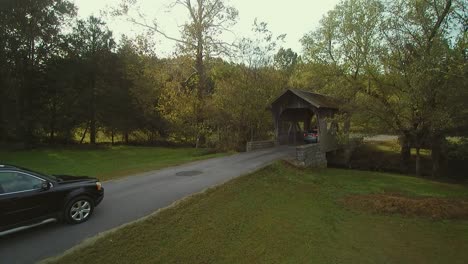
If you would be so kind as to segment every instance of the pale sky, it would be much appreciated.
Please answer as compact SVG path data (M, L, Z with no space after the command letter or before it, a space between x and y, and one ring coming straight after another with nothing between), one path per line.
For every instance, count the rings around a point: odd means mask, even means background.
M339 2L339 0L289 0L285 1L265 0L227 0L228 3L239 11L238 23L231 29L236 34L224 37L229 40L237 37L250 36L253 22L256 17L259 22L264 22L268 23L268 29L272 31L275 36L282 34L288 34L282 47L294 49L292 50L301 54L302 47L299 41L304 35L317 27L321 18ZM186 10L179 8L168 8L174 0L138 0L139 4L149 18L156 18L161 28L169 35L179 37L179 26L183 24L187 19L187 15ZM83 18L93 14L98 15L101 10L107 10L118 5L121 0L73 0L78 8L78 16ZM122 33L131 36L141 31L141 27L127 22L122 18L107 17L106 21L110 29L114 32L114 35L117 39ZM166 39L161 36L155 35L156 49L160 55L165 56L171 55L174 48L174 43Z

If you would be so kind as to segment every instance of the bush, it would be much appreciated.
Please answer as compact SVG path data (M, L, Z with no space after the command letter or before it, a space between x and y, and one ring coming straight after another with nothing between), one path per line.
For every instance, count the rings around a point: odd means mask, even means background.
M448 150L447 154L449 160L468 160L468 139L466 138L458 138L455 140L448 141Z
M458 138L455 140L449 140L447 147L447 174L450 178L461 179L465 180L468 179L467 175L468 167L468 138Z

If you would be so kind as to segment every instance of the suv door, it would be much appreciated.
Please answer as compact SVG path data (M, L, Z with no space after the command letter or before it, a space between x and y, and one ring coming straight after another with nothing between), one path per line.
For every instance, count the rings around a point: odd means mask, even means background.
M0 171L0 184L2 193L0 193L0 229L11 227L34 220L42 215L47 205L46 192L42 188L43 183L46 181L38 177L30 175L25 173L13 171Z

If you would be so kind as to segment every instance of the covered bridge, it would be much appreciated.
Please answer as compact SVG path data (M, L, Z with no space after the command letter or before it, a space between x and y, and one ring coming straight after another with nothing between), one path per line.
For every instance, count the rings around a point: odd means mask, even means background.
M293 145L304 144L303 139L303 133L314 128L318 129L320 147L322 152L334 151L337 147L337 142L336 135L338 128L338 124L330 119L339 111L339 104L335 99L328 96L301 90L293 89L288 89L272 102L270 109L273 115L273 119L275 124L275 138L277 143L282 145L286 144Z

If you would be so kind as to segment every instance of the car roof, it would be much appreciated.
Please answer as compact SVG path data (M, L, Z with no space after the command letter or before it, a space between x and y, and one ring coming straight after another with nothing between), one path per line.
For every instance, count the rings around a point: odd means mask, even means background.
M0 171L3 170L13 170L25 172L33 172L28 169L18 166L11 165L7 164L0 164Z
M39 176L47 177L48 175L38 172L28 169L18 166L4 164L0 164L0 171L5 171L14 170L20 172L22 172Z
M11 165L5 164L4 164L0 164L0 169L17 169L19 168Z

